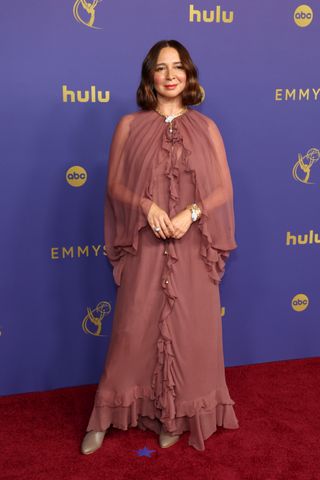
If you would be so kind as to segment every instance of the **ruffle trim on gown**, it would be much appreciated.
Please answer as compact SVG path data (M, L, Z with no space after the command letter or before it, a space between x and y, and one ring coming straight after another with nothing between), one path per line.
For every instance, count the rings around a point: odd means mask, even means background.
M209 277L216 284L220 283L224 274L226 262L230 255L229 251L220 250L215 248L213 239L208 227L208 221L209 213L205 207L197 178L197 174L195 169L191 168L188 157L192 154L184 145L182 137L176 125L173 122L172 130L172 134L169 133L169 128L166 129L162 138L162 148L172 153L172 163L168 162L167 165L166 173L170 181L170 197L172 209L180 199L179 190L179 169L176 163L177 161L175 149L172 151L172 145L179 143L182 148L182 155L181 160L185 167L185 171L190 174L194 185L196 202L202 205L202 213L201 217L197 222L201 235L200 254L207 268Z
M161 286L167 300L161 313L161 317L159 322L160 334L157 344L158 360L153 374L152 385L153 390L151 398L155 400L155 405L161 412L160 420L168 432L178 434L185 430L191 430L189 444L200 450L204 449L203 440L216 430L217 425L223 425L227 428L238 428L238 422L232 407L234 403L227 392L215 392L204 398L200 398L191 402L185 402L181 403L177 400L175 388L175 356L170 333L170 315L174 307L175 301L178 295L171 280L174 264L179 260L175 248L175 242L169 239L166 243L167 259L163 271ZM181 135L174 121L171 132L167 126L162 137L162 148L168 151L168 157L165 170L165 174L169 181L169 216L173 217L176 213L176 208L180 198L180 168L178 164L183 165L186 171L191 173L195 188L196 199L201 200L200 192L197 185L196 172L190 168L188 157L191 153L185 146ZM210 277L218 283L223 274L224 260L212 246L212 240L207 228L204 216L200 225L201 237L200 253L207 266ZM182 147L181 159L177 159L177 150L174 146L178 143Z
M232 429L240 427L233 408L234 402L230 397L227 388L212 392L206 396L190 401L179 402L176 397L175 384L175 356L170 331L170 316L177 297L177 293L171 280L174 265L178 260L174 242L167 238L166 245L167 256L161 279L161 284L166 300L159 321L159 337L157 343L157 360L152 378L151 387L135 387L122 394L104 391L103 396L97 392L94 408L88 425L87 430L104 430L112 424L117 428L126 430L129 426L138 426L143 430L149 429L159 434L162 423L165 430L173 434L181 434L185 431L190 431L189 444L198 450L205 450L204 441L217 430L217 426ZM198 186L196 172L189 166L188 157L191 152L186 149L179 131L173 121L171 134L165 127L161 147L169 152L165 173L169 180L169 217L175 216L179 197L179 187L180 171L177 161L176 149L171 147L176 143L180 143L182 147L182 156L180 161L185 165L185 171L190 172L195 186L195 195L197 203L203 201ZM219 283L223 275L226 260L230 253L215 249L207 224L208 214L204 208L198 224L201 234L200 254L207 268L209 277L215 283ZM127 253L136 254L138 249L139 230L148 223L145 214L141 211L131 246L109 250L108 258L117 260L114 270L115 281L119 286ZM146 198L152 200L153 185L154 179L151 180L145 191Z
M166 431L179 435L186 431L190 431L188 444L201 451L205 450L204 441L216 431L218 426L229 429L235 429L239 427L238 421L235 415L233 407L234 403L224 390L217 390L203 397L190 401L175 402L175 417L170 420L170 429L168 429L168 423L161 420L161 410L155 408L153 397L153 391L149 386L141 387L135 386L121 395L111 391L104 391L102 395L97 391L94 408L87 427L87 431L93 430L100 431L108 429L110 425L123 430L137 426L142 430L150 429L159 435L162 422Z

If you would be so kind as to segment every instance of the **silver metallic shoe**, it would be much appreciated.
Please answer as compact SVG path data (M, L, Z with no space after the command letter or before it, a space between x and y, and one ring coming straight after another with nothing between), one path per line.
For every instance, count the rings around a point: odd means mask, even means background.
M90 454L100 448L103 442L105 436L106 430L104 431L96 431L92 430L88 432L87 432L84 438L83 439L81 446L81 453L86 454Z
M179 440L180 436L181 435L173 435L169 433L164 432L162 428L159 437L159 444L161 448L167 448L173 445Z

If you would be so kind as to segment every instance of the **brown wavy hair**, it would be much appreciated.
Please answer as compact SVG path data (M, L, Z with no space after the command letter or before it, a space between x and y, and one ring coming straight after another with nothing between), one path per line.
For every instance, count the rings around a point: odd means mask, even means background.
M154 89L153 82L153 77L158 57L161 49L165 47L172 47L178 51L183 67L186 72L186 86L182 93L182 103L184 106L191 105L195 105L201 103L203 94L198 79L198 70L196 66L193 62L186 48L181 43L176 40L161 40L152 46L142 63L140 83L136 93L136 103L144 110L148 110L156 108L157 104L156 90Z

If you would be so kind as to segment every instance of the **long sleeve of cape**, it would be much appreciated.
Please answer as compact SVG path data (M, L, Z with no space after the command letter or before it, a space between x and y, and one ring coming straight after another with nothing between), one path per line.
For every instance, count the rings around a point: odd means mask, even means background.
M219 283L224 275L226 262L229 256L231 251L238 247L235 238L235 225L234 210L233 187L224 144L221 134L218 127L215 122L208 118L207 123L209 136L208 137L211 153L214 160L214 167L208 176L212 186L207 189L212 192L204 196L199 191L198 202L202 212L202 216L199 222L199 226L203 235L200 252L203 259L207 266L209 272L209 276L215 283Z
M208 123L209 139L211 142L211 147L215 162L214 168L215 172L214 177L215 177L214 186L211 187L212 191L209 195L199 201L199 205L203 213L207 218L212 226L212 234L216 237L215 247L223 249L226 248L230 250L237 247L234 238L234 225L233 188L223 140L217 125L212 121Z
M104 236L106 253L110 262L113 267L113 274L116 285L120 285L121 275L127 253L135 254L137 249L138 241L138 233L141 228L148 225L147 216L152 203L152 200L138 193L138 184L135 188L133 175L130 180L130 169L128 165L128 156L127 141L129 136L131 123L133 119L133 115L125 115L119 121L114 131L109 151L108 168L104 208ZM134 170L134 164L130 166Z
M170 153L167 125L157 113L153 118L150 112L138 112L139 117L133 122L135 114L126 115L122 117L115 128L109 152L107 183L105 199L104 230L106 253L113 267L113 274L116 284L120 285L122 272L127 254L136 254L139 240L139 230L148 225L147 216L152 202L153 166L159 154L166 156ZM237 247L234 235L233 189L223 141L218 128L212 120L196 111L192 111L187 115L179 117L179 134L174 128L175 141L182 141L183 153L183 160L186 170L191 173L195 188L193 201L199 204L203 214L196 223L201 232L200 254L207 267L209 276L213 282L219 283L224 273L225 262L231 250ZM177 195L178 188L174 187Z

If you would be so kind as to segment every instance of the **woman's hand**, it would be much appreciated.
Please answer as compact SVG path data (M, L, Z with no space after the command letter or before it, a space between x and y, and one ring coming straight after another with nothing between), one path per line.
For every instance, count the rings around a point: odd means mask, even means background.
M147 218L149 224L154 234L158 238L162 238L164 239L169 238L174 235L175 229L173 224L165 210L161 208L155 203L153 202L149 210ZM153 227L161 227L160 231L155 231Z
M188 230L193 222L192 223L191 213L189 209L185 209L181 211L171 219L171 221L174 227L175 231L172 237L176 239L180 239Z

